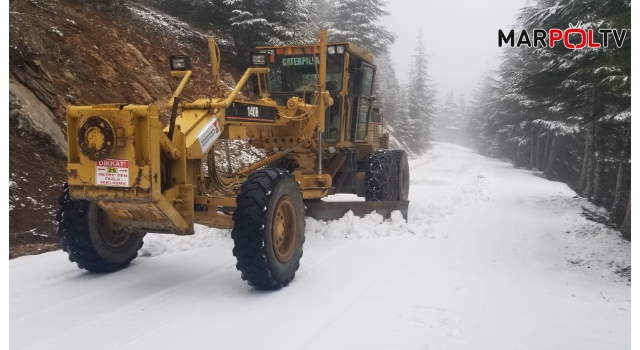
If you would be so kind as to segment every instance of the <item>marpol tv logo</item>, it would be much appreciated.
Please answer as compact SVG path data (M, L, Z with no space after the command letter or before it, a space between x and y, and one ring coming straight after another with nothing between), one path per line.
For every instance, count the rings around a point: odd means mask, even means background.
M599 29L596 31L592 29L583 29L580 22L576 25L569 24L569 28L563 30L554 28L548 30L540 29L536 29L531 32L524 29L518 34L512 29L506 35L503 30L498 30L498 46L503 48L503 45L522 47L522 46L540 48L554 48L555 46L564 45L567 49L602 48L606 48L614 44L619 48L623 46L627 33L627 29Z

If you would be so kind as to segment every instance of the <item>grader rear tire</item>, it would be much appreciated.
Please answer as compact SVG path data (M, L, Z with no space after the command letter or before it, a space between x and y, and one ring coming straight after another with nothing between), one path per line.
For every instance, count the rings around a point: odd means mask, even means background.
M365 201L396 201L398 197L398 174L395 155L389 150L383 149L372 153L367 160L365 175Z
M69 260L76 263L78 267L91 272L103 273L117 271L127 266L137 257L137 253L143 244L144 233L130 233L118 228L112 221L108 214L101 209L96 203L82 200L71 200L68 189L65 185L65 190L59 200L60 208L56 218L58 222L58 235L61 239L62 250L68 253Z
M274 290L287 286L294 277L303 253L305 222L305 213L301 191L293 175L285 170L277 168L269 168L252 173L241 188L241 192L236 199L237 207L233 214L234 226L231 235L234 241L233 255L237 258L236 268L241 272L241 277L250 285L260 290Z

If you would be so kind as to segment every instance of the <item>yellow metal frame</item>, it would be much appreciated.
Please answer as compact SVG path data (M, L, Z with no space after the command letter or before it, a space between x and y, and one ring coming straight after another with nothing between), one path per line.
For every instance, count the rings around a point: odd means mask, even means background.
M325 154L328 144L320 148L319 140L325 129L325 110L334 103L326 87L327 33L322 29L318 44L312 45L319 56L318 81L312 105L297 97L291 97L283 107L267 97L257 102L236 101L247 104L275 108L279 117L272 123L226 120L226 112L253 74L257 75L260 90L265 83L269 67L248 68L231 93L221 91L219 75L219 51L213 38L209 38L215 96L191 101L179 101L173 135L169 135L171 126L165 126L159 121L157 106L115 105L73 106L67 109L67 125L69 146L68 176L72 199L95 201L120 224L129 229L146 232L163 232L177 234L192 234L194 223L229 229L233 223L229 214L235 206L235 198L242 183L250 173L287 155L300 161L301 170L293 172L305 199L319 199L333 192L333 178L344 159L324 173L318 167L318 154ZM220 181L230 185L228 193L210 194L203 168L203 160L211 150L203 148L198 135L212 122L218 127L221 139L246 139L248 134L259 135L258 128L267 128L271 133L270 137L258 136L254 143L273 152L270 156ZM114 126L117 141L115 149L109 158L129 161L129 186L120 188L96 186L96 164L84 155L77 142L78 130L91 115L103 118ZM172 76L183 78L168 103L167 108L173 107L175 99L179 97L192 76L192 70L182 71L171 71ZM371 62L372 56L348 43L342 43L346 48L345 72L350 54ZM333 144L339 147L353 147L351 142L341 141ZM345 74L341 96L346 97L347 78ZM348 125L343 125L341 131L342 141ZM343 113L348 113L348 106L343 102ZM379 146L371 145L371 151Z
M154 105L141 106L131 105L99 105L81 107L71 106L66 110L69 147L68 178L70 193L73 199L95 201L125 228L136 231L140 230L181 234L193 234L193 187L178 179L186 179L182 170L174 171L177 182L165 191L161 191L162 170L160 156L164 124L158 120L158 108ZM77 143L77 131L84 121L91 116L97 116L109 120L117 130L118 144L109 158L129 161L128 187L121 188L96 186L97 170L96 162L91 160L81 152ZM187 162L183 155L178 154L178 158L174 163L174 168L178 169ZM172 143L184 148L184 138L180 136L173 139Z

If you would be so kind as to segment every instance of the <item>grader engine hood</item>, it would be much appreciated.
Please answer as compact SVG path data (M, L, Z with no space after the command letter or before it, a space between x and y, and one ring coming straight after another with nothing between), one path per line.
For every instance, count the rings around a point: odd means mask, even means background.
M185 185L185 174L169 169L163 169L161 157L186 161L186 155L180 153L174 142L184 145L187 141L193 145L187 151L202 152L202 148L210 148L220 132L210 118L192 140L186 140L179 132L172 143L163 131L164 125L158 118L158 108L154 105L111 105L74 106L67 108L67 123L69 156L67 170L71 197L75 200L86 200L96 202L119 224L128 229L135 231L169 232L179 234L189 234L193 226L193 206L181 203L193 203L193 187ZM166 177L170 172L171 180Z
M69 154L68 174L70 186L101 186L135 188L142 190L150 190L152 177L150 164L152 156L149 141L153 122L160 123L157 119L158 110L154 105L146 106L98 105L71 107L67 110Z

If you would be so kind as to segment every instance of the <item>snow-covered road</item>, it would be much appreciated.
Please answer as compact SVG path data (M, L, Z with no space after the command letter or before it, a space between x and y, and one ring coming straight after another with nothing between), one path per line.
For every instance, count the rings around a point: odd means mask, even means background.
M105 275L90 274L76 268L61 251L10 260L10 344L12 349L350 349L629 349L631 300L628 281L612 272L630 265L630 245L618 239L618 233L580 217L581 206L589 206L563 183L551 182L499 160L482 157L462 147L438 143L425 157L412 161L409 224L400 219L384 222L376 214L364 218L348 217L328 223L307 219L307 239L300 269L291 285L277 292L257 292L240 280L231 251L232 242L227 232L199 227L195 237L147 236L142 255L123 271Z

